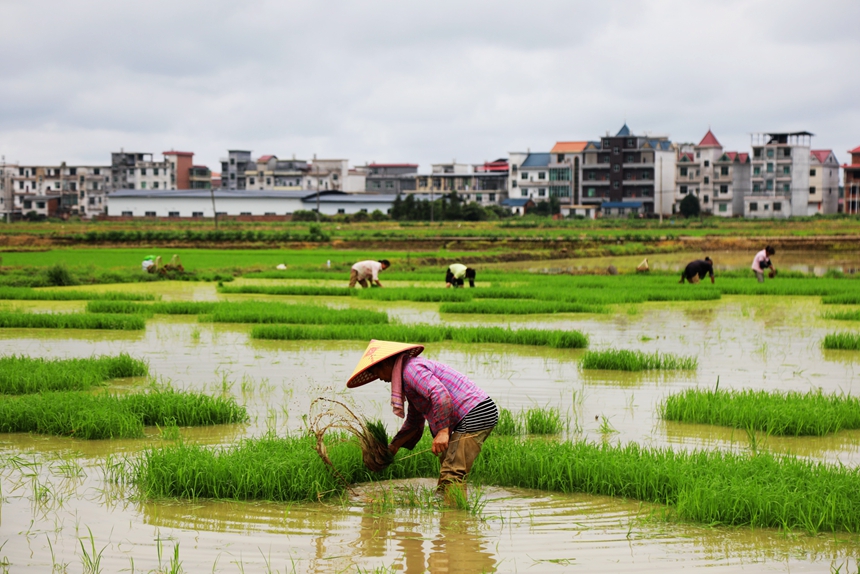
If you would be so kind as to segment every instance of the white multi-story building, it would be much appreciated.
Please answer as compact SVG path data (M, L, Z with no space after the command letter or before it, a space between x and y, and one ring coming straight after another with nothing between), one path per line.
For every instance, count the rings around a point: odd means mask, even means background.
M752 135L752 163L751 190L744 198L744 213L746 217L759 218L783 218L808 215L809 209L810 147L812 134L806 131L785 133L760 133Z
M110 166L70 166L64 163L54 166L23 165L4 163L1 168L0 186L3 190L0 210L14 217L25 215L32 210L41 215L62 216L75 215L87 218L104 213L105 209L105 195L110 185ZM48 197L37 201L43 206L35 210L33 200L37 197ZM51 200L59 197L57 203Z
M832 150L810 150L809 184L809 215L838 213L839 184L839 163Z
M672 209L673 213L679 212L681 201L691 193L698 198L702 212L726 217L742 216L744 212L744 195L750 184L750 159L748 153L726 152L712 132L709 130L698 145L684 145L680 147L676 167L674 203Z
M447 163L431 164L431 174L417 174L416 179L416 193L435 199L453 193L464 203L477 203L483 206L498 205L507 197L508 179L508 162L502 158L494 161L489 161L482 164L470 164L453 162Z

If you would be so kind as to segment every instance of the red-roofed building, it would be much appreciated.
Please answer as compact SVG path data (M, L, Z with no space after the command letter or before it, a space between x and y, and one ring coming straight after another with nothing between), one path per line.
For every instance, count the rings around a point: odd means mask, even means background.
M679 152L676 167L676 188L673 212L677 212L681 201L689 194L694 194L699 200L702 212L726 217L742 216L744 212L744 192L749 189L750 167L749 154L730 151L724 152L721 144L711 130L709 129L698 145L692 146L686 145Z
M843 185L844 189L843 212L850 214L860 214L860 146L849 151L851 158L851 163L842 166L844 172Z
M550 197L557 197L561 205L562 214L569 214L571 206L579 204L581 199L582 166L584 165L584 153L589 141L561 141L556 143L550 151L548 166L549 185L548 190Z
M809 177L809 215L822 214L832 214L838 212L839 181L839 163L832 150L810 150Z

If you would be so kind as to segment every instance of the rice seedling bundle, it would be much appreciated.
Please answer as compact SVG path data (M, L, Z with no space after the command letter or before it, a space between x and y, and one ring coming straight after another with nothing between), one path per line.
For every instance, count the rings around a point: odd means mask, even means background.
M679 519L709 524L771 528L801 529L810 532L860 531L860 469L761 452L756 454L713 451L681 451L644 447L635 444L615 445L507 437L494 434L485 443L470 476L481 484L569 493L577 492L610 496L668 505ZM317 501L320 497L343 492L345 488L330 472L315 451L316 437L304 434L298 437L250 439L234 446L214 449L182 444L147 450L131 463L130 476L143 495L150 498L203 498L286 501ZM326 439L327 454L349 484L372 480L438 476L438 459L428 451L431 440L428 432L410 455L398 453L393 463L381 473L372 474L364 468L360 447L335 435Z
M666 398L659 408L662 418L675 421L718 425L744 429L752 429L776 435L802 436L806 435L821 436L842 430L860 428L860 398L834 394L826 395L817 390L805 393L791 392L744 390L712 390L688 389Z
M32 313L0 312L0 328L39 328L62 329L92 329L115 330L145 330L145 320L143 316L135 315L102 314L88 313L71 313L67 314L53 313L48 314Z
M588 337L577 331L524 329L514 330L498 327L455 327L436 325L335 325L313 326L290 325L256 326L251 330L251 338L279 340L362 340L377 339L418 343L438 342L449 340L466 343L495 343L540 346L546 346L556 348L585 348L588 343Z
M186 315L206 313L211 312L220 303L214 302L184 301L158 302L154 303L142 303L122 301L88 301L86 308L87 313L102 313L135 314L150 316L154 314L165 314Z
M860 350L860 332L838 332L826 334L822 344L824 349L843 350Z
M224 286L218 285L218 292L228 294L257 294L274 295L297 296L352 296L356 294L358 290L345 287L296 286L269 286L253 285L231 286Z
M217 304L209 314L200 317L200 321L213 322L250 323L281 323L331 325L376 325L388 323L388 315L384 312L360 309L338 309L315 305L270 303L253 301L245 302L222 302Z
M145 361L137 360L124 353L117 356L106 356L71 359L49 359L20 356L10 356L0 357L0 394L22 394L66 390L87 390L100 385L111 379L148 375L148 366Z
M604 307L599 305L580 303L572 303L557 301L545 301L531 300L527 301L515 300L502 300L485 299L478 301L455 303L444 303L440 306L439 313L480 314L544 314L567 313L604 313L609 311Z
M94 395L82 392L47 392L39 394L0 398L0 432L30 432L87 439L134 438L143 436L143 425L170 425L189 426L244 422L248 417L244 407L238 406L232 398L212 397L197 393L190 393L167 390L124 396L105 394Z
M580 366L584 369L632 371L655 370L695 370L699 366L696 357L687 357L666 353L655 352L649 353L619 349L608 349L596 351L587 351L581 359Z
M0 300L50 300L54 301L69 300L97 300L120 301L134 301L155 300L155 296L147 293L117 292L76 291L64 290L39 290L23 287L0 287Z
M827 311L822 314L822 318L833 320L856 321L860 321L860 309L852 309L854 310L840 311Z

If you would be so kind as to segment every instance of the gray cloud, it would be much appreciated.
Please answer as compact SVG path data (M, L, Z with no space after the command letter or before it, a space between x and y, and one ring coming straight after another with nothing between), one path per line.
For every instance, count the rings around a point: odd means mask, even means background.
M490 160L513 150L547 150L558 140L594 139L627 121L633 130L668 134L676 141L698 141L710 126L727 149L749 149L749 131L807 129L815 133L814 147L833 148L842 161L846 150L860 144L860 79L851 67L860 55L860 38L853 27L860 17L860 4L851 0L800 1L742 0L687 2L673 0L581 2L550 0L529 4L505 1L411 3L402 1L312 2L198 0L106 1L0 1L0 51L7 56L0 61L0 153L25 163L105 163L119 147L159 153L170 148L196 151L198 161L215 167L228 148L252 149L258 154L343 157L358 165L368 160L429 162Z

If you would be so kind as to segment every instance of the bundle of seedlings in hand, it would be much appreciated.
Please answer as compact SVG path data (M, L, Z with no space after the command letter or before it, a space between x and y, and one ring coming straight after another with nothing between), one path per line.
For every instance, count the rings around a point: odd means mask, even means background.
M319 397L311 403L310 411L312 415L310 419L309 430L316 438L316 444L315 449L325 464L331 469L335 476L348 489L349 484L334 466L329 457L323 440L325 433L332 429L345 431L357 437L362 453L362 459L366 467L373 472L380 472L389 466L393 460L393 455L388 448L388 438L383 424L378 421L371 421L357 416L343 403L335 400Z

